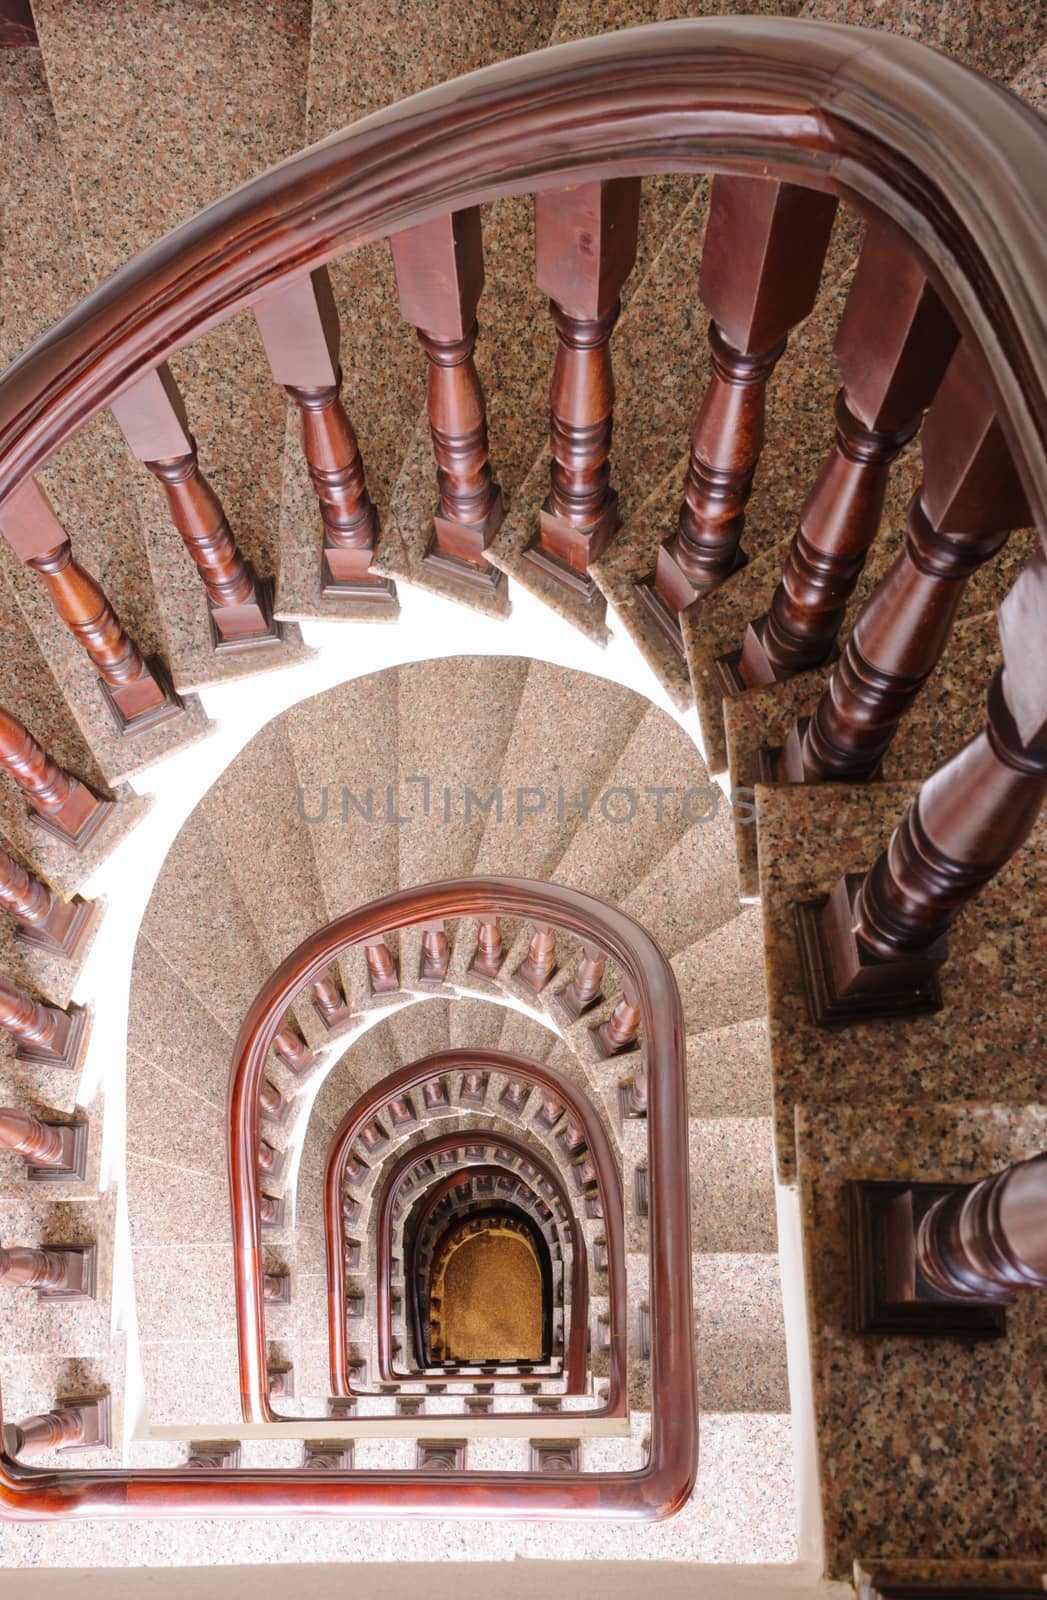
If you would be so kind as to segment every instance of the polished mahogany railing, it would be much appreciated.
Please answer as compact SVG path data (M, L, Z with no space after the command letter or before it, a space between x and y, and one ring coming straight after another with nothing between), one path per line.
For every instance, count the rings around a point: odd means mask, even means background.
M610 1139L589 1101L560 1073L546 1065L505 1052L460 1049L437 1052L389 1075L373 1087L351 1107L332 1140L325 1169L324 1206L328 1285L328 1319L332 1394L352 1395L348 1372L348 1345L345 1318L346 1284L343 1208L346 1169L354 1143L385 1105L451 1072L474 1073L503 1072L513 1081L535 1084L566 1108L595 1164L608 1236L608 1270L612 1310L615 1316L611 1368L611 1394L604 1410L624 1406L626 1338L625 1308L626 1290L624 1221L621 1178ZM383 1197L378 1239L385 1265L378 1268L380 1375L392 1379L391 1350L382 1346L382 1328L388 1326L388 1229L395 1197L387 1188ZM584 1324L573 1320L568 1367L575 1394L584 1391L585 1353L581 1340ZM585 1270L584 1235L579 1231L574 1241L575 1274ZM461 1133L446 1136L454 1145L464 1142ZM256 1394L247 1400L252 1411L262 1397ZM581 1293L581 1280L576 1276L574 1294ZM499 1131L498 1137L511 1147L512 1141ZM404 1174L411 1162L404 1156ZM478 1129L476 1139L486 1136Z
M519 193L537 193L559 347L551 407L552 474L538 553L579 589L616 516L607 453L614 419L610 344L618 289L632 259L631 183L653 172L715 173L727 241L743 196L752 196L737 261L760 262L759 229L798 204L812 257L834 200L903 238L959 335L957 355L985 376L965 391L967 457L927 474L892 591L910 606L931 595L937 619L950 617L950 595L1020 515L1047 529L1047 387L1043 360L1047 255L1039 193L1047 134L1035 114L993 83L904 38L793 19L748 17L675 22L575 44L486 70L382 112L278 166L169 234L83 301L0 377L0 528L41 581L97 676L117 725L129 734L179 710L161 665L144 656L37 487L34 476L75 431L160 371L170 355L238 312L277 301L344 252ZM338 951L409 922L497 912L565 928L625 969L640 1018L647 1068L652 1247L652 1459L641 1475L331 1474L321 1484L278 1473L40 1473L5 1458L0 1470L0 1503L6 1516L385 1512L661 1516L678 1507L693 1482L695 1435L685 1196L686 1154L678 1005L670 971L642 929L585 896L491 881L365 907L304 944L261 995L244 1031L230 1105L245 1394L265 1394L258 1115L265 1057L292 1001ZM866 970L913 958L925 974L949 920L1021 843L1045 791L1047 692L1043 564L1029 568L1003 609L1004 671L995 683L985 732L936 778L853 896L840 892L807 943L831 988L875 985ZM718 284L709 268L715 392L695 429L686 498L668 554L699 572L735 561L749 475L758 456L762 391L779 341L802 313L802 281L770 309L760 277ZM876 479L906 420L865 415L846 373L837 470L868 500L841 545L811 518L769 625L752 620L759 647L785 664L809 621L819 642L831 631L819 569L804 599L806 572L837 561L847 582L875 516ZM451 324L420 328L433 371L430 417L442 473L440 517L482 577L492 500L464 282L459 295L462 347L450 351ZM273 363L278 380L300 391L310 468L323 510L326 553L342 548L354 573L374 534L351 432L339 414L331 330L305 378ZM836 672L837 697L803 738L804 755L837 748L872 758L875 742L851 741L869 694L879 717L924 669L920 638L905 627L894 645L873 616ZM247 587L215 506L205 495L186 430L158 477L218 610ZM589 233L599 280L561 282L548 254Z

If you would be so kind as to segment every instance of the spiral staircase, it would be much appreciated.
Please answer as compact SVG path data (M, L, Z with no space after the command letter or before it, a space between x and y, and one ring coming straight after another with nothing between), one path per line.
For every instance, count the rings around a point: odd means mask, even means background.
M928 199L844 140L820 169L826 130L852 75L886 145L951 97L931 54L891 54L899 34L968 65L1042 112L1043 20L1035 9L754 4L750 16L538 57L369 121L339 168L339 129L490 63L673 16L657 3L395 13L342 1L0 5L0 1568L48 1570L354 1564L376 1594L430 1584L827 1590L853 1576L861 1594L1034 1590L1045 1562L1041 1358L1047 1314L1033 1294L966 1326L965 1338L854 1331L852 1181L969 1183L1047 1150L1044 1083L1042 290L1018 276L1044 252L990 184L1004 158L1042 190L1041 122L991 95L967 153L975 204L940 226ZM842 1027L838 930L908 888L910 918L938 914L897 867L946 757L986 739L1026 787L1009 791L972 769L953 816L974 815L947 951L927 933L905 990L865 989ZM497 1235L542 1267L542 1339L524 1358L452 1357L453 1252ZM913 633L862 703L851 764L833 767L858 641ZM759 164L759 123L804 153L789 183ZM836 929L796 914L875 869ZM867 549L844 565L817 548L818 529L864 530ZM468 167L508 106L519 122L488 174ZM889 122L860 53L883 43ZM754 298L746 345L729 319L749 274ZM630 93L652 126L623 157ZM945 120L923 157L947 191ZM704 547L678 533L704 493Z

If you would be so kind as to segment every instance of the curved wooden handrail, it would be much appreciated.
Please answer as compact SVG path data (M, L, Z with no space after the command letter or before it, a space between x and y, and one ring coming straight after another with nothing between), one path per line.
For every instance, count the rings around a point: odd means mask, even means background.
M348 913L311 935L285 960L256 996L237 1040L228 1088L229 1158L243 1391L254 1393L255 1368L266 1369L258 1143L258 1100L269 1050L289 1005L331 960L351 946L390 931L441 918L478 917L482 912L550 923L605 949L632 979L641 1009L647 1058L650 1211L651 1445L647 1464L638 1470L607 1473L376 1471L310 1474L295 1470L187 1471L169 1469L67 1472L32 1468L0 1453L0 1519L38 1520L57 1517L242 1516L343 1516L352 1515L601 1518L648 1522L675 1514L689 1497L697 1473L698 1415L691 1283L686 1086L682 1008L672 969L654 939L626 913L580 891L517 879L481 877L401 890ZM259 1420L275 1420L267 1403Z
M33 344L0 380L0 502L7 498L78 428L179 348L238 311L350 249L442 215L506 195L598 178L666 172L722 171L777 176L833 191L862 211L889 216L904 229L958 319L988 360L1001 400L1011 447L1041 528L1047 518L1047 390L1044 355L1047 320L1047 239L1043 227L1047 129L1034 112L989 80L913 40L836 24L759 16L697 19L659 24L558 47L484 69L387 108L289 159L203 211L134 259Z
M511 1177L517 1185L512 1194L495 1197L506 1208L529 1218L534 1227L552 1248L547 1233L555 1240L563 1256L563 1244L559 1226L550 1207L550 1221L543 1223L535 1209L545 1203L538 1191L532 1191L532 1205L528 1205L518 1191L521 1186L531 1187L521 1175L512 1169L489 1164L478 1164L458 1171L434 1183L434 1187L425 1191L425 1203L414 1224L410 1255L405 1262L405 1284L416 1285L419 1241L444 1198L469 1179ZM411 1321L416 1353L424 1348L419 1299L416 1288L409 1288ZM473 1198L466 1202L467 1214L492 1203L492 1197L477 1197L474 1192ZM459 1212L444 1220L449 1226L463 1213ZM428 1374L419 1374L419 1381L431 1381Z
M377 1330L379 1377L384 1381L398 1381L409 1376L394 1371L391 1343L391 1301L390 1297L393 1211L401 1189L412 1167L425 1157L472 1142L496 1142L533 1162L555 1189L569 1219L572 1253L571 1335L567 1355L568 1393L583 1394L587 1367L588 1299L588 1263L585 1237L561 1179L546 1159L522 1140L499 1130L484 1138L483 1129L450 1131L404 1153L391 1171L382 1191L377 1234L377 1279L378 1301ZM612 1303L612 1395L596 1414L623 1414L625 1406L625 1342L626 1326L623 1281L621 1304ZM345 1367L334 1367L335 1302L332 1294L330 1317L332 1360L331 1380L345 1379ZM345 1322L343 1294L341 1317L337 1319L343 1331ZM333 1393L352 1392L349 1385Z
M409 1092L429 1079L450 1071L494 1070L525 1078L550 1090L566 1105L582 1130L598 1173L598 1182L605 1199L604 1211L607 1231L609 1291L612 1311L611 1384L606 1409L613 1415L625 1404L626 1302L625 1242L621 1177L609 1139L591 1104L564 1076L551 1067L522 1056L496 1051L459 1049L436 1052L387 1076L360 1097L344 1118L331 1143L324 1177L324 1207L328 1286L328 1321L332 1394L352 1394L348 1381L348 1347L345 1323L346 1277L342 1231L342 1202L347 1160L354 1140L387 1100ZM252 1409L260 1409L266 1404L266 1391L262 1389L249 1398Z

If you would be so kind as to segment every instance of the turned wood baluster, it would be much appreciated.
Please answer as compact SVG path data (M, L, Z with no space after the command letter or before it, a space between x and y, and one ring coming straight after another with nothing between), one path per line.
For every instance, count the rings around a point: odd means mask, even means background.
M66 903L48 886L0 847L0 905L19 925L18 935L24 942L36 944L66 956L74 956L82 945L95 914L95 907L77 898Z
M399 991L400 987L395 960L380 936L379 938L365 946L365 955L371 988L374 995Z
M437 467L438 503L424 560L449 576L494 590L504 585L504 575L488 563L484 554L501 524L504 513L501 491L493 478L489 457L485 400L473 357L478 331L476 312L485 279L480 210L472 207L396 234L390 240L402 316L415 327L429 363L428 400L431 438Z
M110 1445L111 1439L109 1396L90 1396L62 1402L52 1411L24 1419L18 1423L5 1425L4 1431L8 1454L17 1457L32 1457L56 1450Z
M0 1146L16 1154L23 1156L34 1164L44 1166L63 1165L68 1148L64 1136L68 1130L64 1127L48 1125L31 1115L11 1108L1 1108L0 1113Z
M0 1283L9 1288L64 1289L70 1286L75 1257L60 1249L51 1249L20 1247L0 1248Z
M36 1000L23 989L4 976L0 975L0 1026L17 1041L19 1059L70 1068L75 1065L82 1039L84 1012L71 1013Z
M875 775L904 714L939 661L970 576L1001 547L1010 531L1029 522L1029 511L998 420L994 393L973 354L961 343L927 416L922 435L924 479L909 508L909 532L903 551L865 604L804 735L794 728L786 743L782 774L789 779L862 781Z
M836 403L837 430L833 447L807 498L768 614L749 627L739 666L741 678L750 686L778 681L822 663L830 655L869 548L879 528L891 463L914 434L942 379L957 342L956 328L907 244L885 225L870 227L836 336L835 350L843 381Z
M597 947L583 944L583 953L579 960L575 975L571 982L559 997L560 1005L567 1018L574 1021L599 1000L607 956Z
M617 1002L611 1017L592 1031L598 1051L604 1056L617 1054L631 1047L635 1042L641 1017L641 1012L629 987L623 983L623 997Z
M254 313L273 375L298 405L301 417L303 450L319 505L323 529L321 581L325 595L347 597L385 607L395 606L395 586L388 580L370 573L378 532L378 516L366 488L365 474L357 438L341 399L340 324L327 269L321 268L255 305Z
M641 183L636 177L583 183L570 188L540 193L535 197L536 284L549 298L558 341L550 398L550 491L540 513L540 531L525 554L547 575L587 602L598 597L588 572L589 564L604 552L619 525L616 493L611 486L609 458L613 431L614 387L610 339L620 311L620 293L636 257Z
M766 387L791 330L814 306L837 203L833 196L773 179L720 175L714 178L699 279L699 293L712 318L709 331L713 374L695 421L685 490L675 529L660 550L654 578L645 586L654 612L669 637L679 643L677 613L730 576L746 559L740 548L746 508L763 443Z
M190 431L183 398L166 363L137 382L111 405L112 412L132 452L162 484L175 526L199 572L207 594L214 646L227 651L280 643L279 631L273 620L271 586L259 581L250 562L241 555L218 496L200 470L196 443Z
M112 811L112 803L93 794L89 788L59 766L36 741L22 722L8 711L0 709L0 765L14 781L26 799L38 822L77 850L90 839Z
M339 980L334 975L330 974L312 983L311 990L315 1004L326 1027L331 1028L351 1014L351 1008L344 994Z
M284 1123L293 1110L293 1101L286 1099L275 1085L265 1079L259 1094L259 1106L261 1114L268 1120L277 1123Z
M480 919L478 926L478 941L476 953L469 971L492 980L497 977L504 955L500 926L497 918Z
M974 1184L960 1188L934 1202L920 1222L916 1242L916 1262L933 1287L943 1294L1009 1303L1021 1292L1047 1288L1047 1154L1042 1154Z
M556 972L556 933L548 924L535 924L530 942L528 955L517 971L518 978L537 995Z
M313 1063L313 1053L294 1027L285 1022L274 1036L273 1045L274 1051L285 1066L292 1072L301 1073Z
M290 1300L290 1277L286 1274L263 1274L263 1298L265 1302L271 1304L280 1303L287 1304Z
M427 983L441 983L445 977L450 963L450 949L442 921L431 924L423 925L420 981Z
M961 910L1017 851L1037 822L1047 791L1047 694L1041 679L1038 723L1024 740L1009 706L1008 682L1021 672L1008 660L989 686L986 728L927 780L887 846L865 876L847 875L839 881L826 902L808 902L796 909L808 1003L814 1021L827 1025L934 1010L942 1005L935 974L947 955L946 933ZM1040 628L1047 626L1047 588L1041 588Z
M138 731L178 713L182 706L151 664L147 663L127 633L99 584L73 558L71 543L42 489L30 478L0 506L0 528L21 560L45 578L57 614L86 652L98 674L111 713L123 734Z

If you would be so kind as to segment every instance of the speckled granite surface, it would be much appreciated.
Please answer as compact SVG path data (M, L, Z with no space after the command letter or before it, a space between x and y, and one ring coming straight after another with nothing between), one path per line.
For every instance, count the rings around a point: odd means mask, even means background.
M1047 935L1042 888L1047 831L1042 825L996 879L965 910L949 935L949 957L941 973L944 1010L902 1022L864 1023L835 1031L811 1027L805 1005L792 911L794 902L828 892L843 873L867 868L883 848L914 793L916 785L878 784L856 789L834 787L758 789L765 952L775 1096L777 1162L783 1182L795 1177L793 1123L796 1106L862 1105L867 1113L886 1095L920 1104L941 1099L983 1101L990 1085L994 1102L1019 1107L1047 1099L1042 974Z
M1047 1106L1031 1097L1023 1107L998 1102L993 1074L985 1073L980 1095L960 1104L892 1099L887 1088L872 1117L867 1106L804 1104L797 1113L799 1173L803 1206L815 1399L829 1575L845 1579L853 1561L924 1558L942 1561L997 1560L1043 1562L1047 1555L1042 1493L1045 1467L1043 1360L1047 1330L1047 1310L1042 1297L1029 1296L1007 1312L1007 1338L971 1344L950 1340L855 1337L850 1331L846 1178L918 1178L968 1182L1047 1147Z

